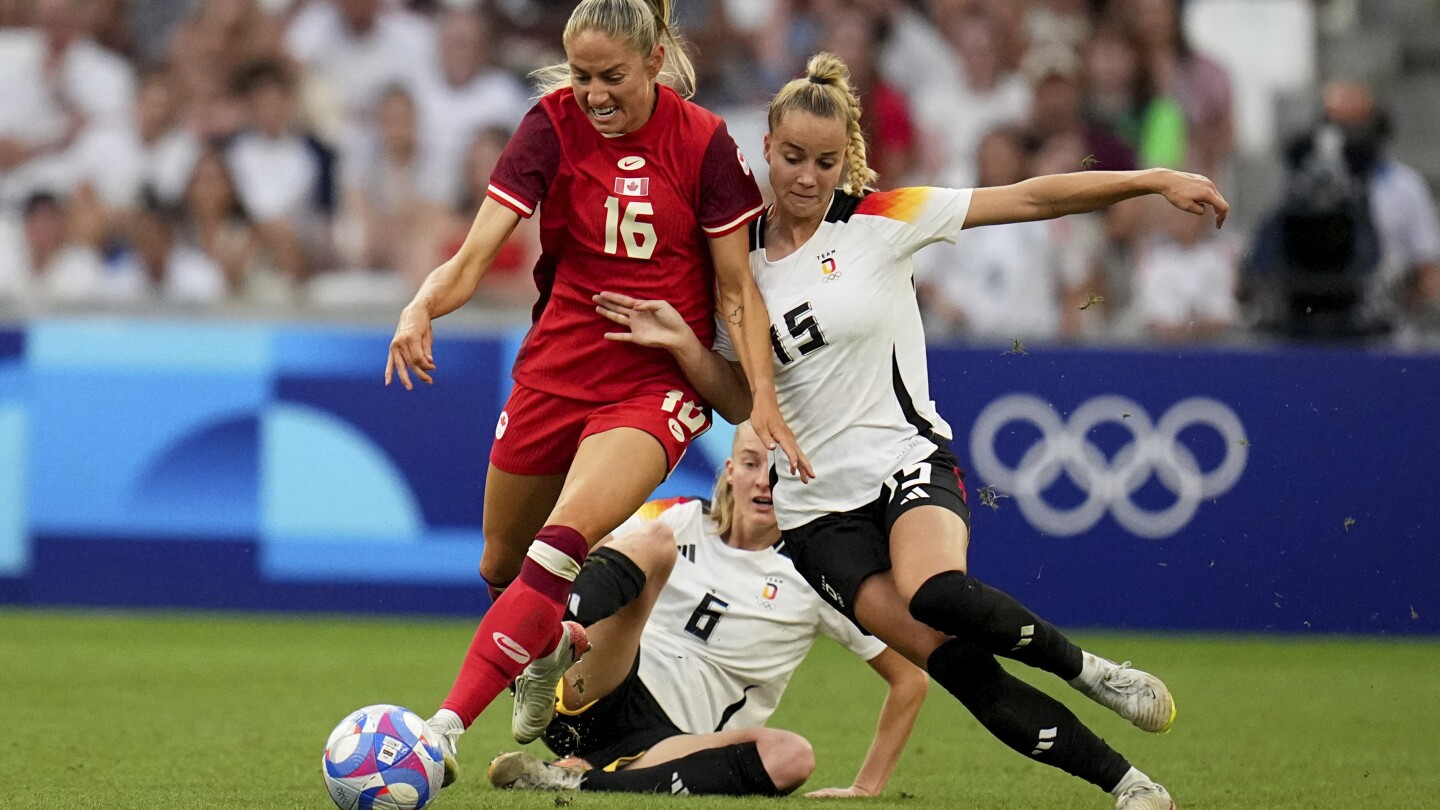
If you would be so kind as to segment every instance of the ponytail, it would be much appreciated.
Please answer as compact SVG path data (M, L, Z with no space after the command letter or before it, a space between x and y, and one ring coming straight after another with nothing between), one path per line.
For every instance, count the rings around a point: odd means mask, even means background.
M672 22L672 0L584 0L573 11L565 28L562 41L567 47L576 36L589 31L597 31L622 41L647 58L657 44L665 47L665 61L657 80L675 90L685 99L694 95L696 83L694 67L685 49L685 43ZM571 75L568 64L558 64L536 70L532 75L544 95L570 85Z
M728 538L734 524L734 513L735 503L733 487L730 480L727 468L722 467L715 483L710 506L710 518L714 523L716 535L723 539Z
M791 81L784 86L771 102L768 117L769 129L773 132L786 114L796 111L803 111L822 118L838 119L846 123L848 138L846 154L846 172L841 188L848 194L859 196L874 185L878 175L868 166L866 142L860 124L861 110L860 103L850 83L849 71L843 60L832 54L823 52L812 57L807 64L805 76Z

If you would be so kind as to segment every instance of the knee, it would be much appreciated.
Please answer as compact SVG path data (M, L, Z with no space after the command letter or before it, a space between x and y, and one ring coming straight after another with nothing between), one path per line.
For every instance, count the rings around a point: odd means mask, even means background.
M504 588L514 581L519 574L520 562L501 558L501 555L489 553L488 546L479 564L479 573L484 582L497 588Z
M945 631L954 626L956 622L965 620L965 607L967 603L968 577L963 571L946 571L931 577L918 588L909 600L909 612L913 618L933 628Z
M815 758L813 748L807 739L796 733L784 730L763 728L758 729L755 742L762 761L771 780L780 793L788 794L797 789L809 779L815 769Z
M649 581L662 584L666 581L677 559L677 548L675 535L670 526L660 521L650 521L640 528L608 544L612 548L623 553L645 572Z

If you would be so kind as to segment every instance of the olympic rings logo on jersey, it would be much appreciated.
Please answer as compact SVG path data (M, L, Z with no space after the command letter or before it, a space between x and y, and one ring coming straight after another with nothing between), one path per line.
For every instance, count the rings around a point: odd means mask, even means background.
M1010 394L993 401L978 415L971 432L970 456L976 471L987 484L1014 498L1022 514L1038 531L1057 536L1073 536L1092 529L1108 511L1124 529L1151 540L1173 535L1191 522L1201 502L1229 491L1242 476L1248 456L1244 427L1233 410L1215 399L1195 396L1176 403L1155 422L1135 401L1116 395L1099 396L1084 402L1066 421L1040 398L1026 394ZM1226 455L1215 469L1203 472L1193 452L1178 439L1181 432L1196 426L1211 429L1223 440ZM1013 468L995 454L995 441L1003 429L1016 422L1032 424L1041 431L1041 439L1027 449ZM1129 431L1131 438L1111 459L1086 437L1093 429L1111 422ZM1085 494L1085 501L1072 508L1056 508L1047 501L1043 493L1065 473ZM1136 504L1132 497L1153 475L1176 497L1173 505L1152 511Z

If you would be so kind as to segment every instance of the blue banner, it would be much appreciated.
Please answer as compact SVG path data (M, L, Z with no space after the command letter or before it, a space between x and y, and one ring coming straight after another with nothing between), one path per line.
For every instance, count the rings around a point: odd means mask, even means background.
M482 548L481 511L489 446L505 398L518 334L438 337L438 384L408 392L380 384L388 330L110 321L50 321L0 333L0 603L475 614L487 607L476 569ZM931 354L932 393L953 429L974 509L971 570L1065 626L1343 632L1436 633L1439 506L1429 490L1440 478L1440 358L1321 350L1197 351L936 349ZM729 449L729 431L715 428L698 442L657 496L706 494Z

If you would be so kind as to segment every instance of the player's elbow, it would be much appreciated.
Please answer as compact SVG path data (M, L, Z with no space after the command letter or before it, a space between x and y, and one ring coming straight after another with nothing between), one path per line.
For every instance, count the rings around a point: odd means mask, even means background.
M810 778L815 768L815 758L813 748L807 739L797 733L775 729L758 729L756 741L757 748L768 775L779 793L788 794L799 788Z

